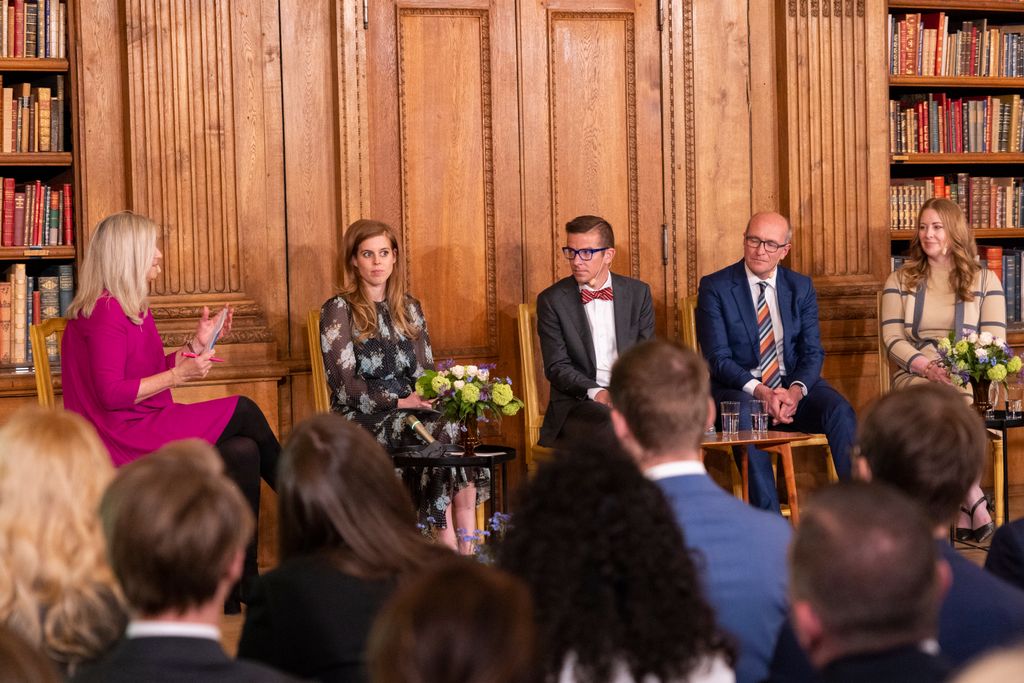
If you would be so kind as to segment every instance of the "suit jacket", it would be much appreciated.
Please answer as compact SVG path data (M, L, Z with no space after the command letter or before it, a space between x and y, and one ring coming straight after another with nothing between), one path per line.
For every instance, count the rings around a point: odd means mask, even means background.
M71 680L76 683L136 683L143 680L149 683L203 683L207 682L242 683L286 683L298 680L259 664L229 658L217 642L204 638L179 637L124 638L107 657L82 671Z
M702 278L699 285L696 318L698 336L702 351L709 364L713 388L740 389L754 377L749 371L759 366L760 357L756 313L743 260ZM776 294L783 332L783 344L786 373L782 381L785 388L797 381L803 383L809 391L820 378L824 355L820 339L817 298L811 279L779 265L777 269Z
M570 275L541 292L537 301L538 333L541 345L545 374L551 385L550 398L541 429L539 442L546 446L552 445L558 436L569 412L576 403L587 399L587 390L597 387L594 343L575 279ZM644 282L612 273L611 278L614 295L614 309L617 350L620 355L630 347L653 336L654 328L654 315L650 287Z
M706 594L721 627L732 635L738 647L738 658L735 665L737 683L757 683L766 677L780 628L785 618L787 607L787 578L786 555L792 532L789 525L778 515L755 509L728 494L706 475L685 475L656 480L674 509L689 548L694 551L696 563L701 570Z
M950 565L952 572L952 585L943 603L940 614L939 640L942 653L955 665L959 665L983 652L1020 641L1024 636L1024 592L988 573L956 552L947 542L937 541L941 554Z
M822 670L821 677L822 683L861 683L867 681L874 683L941 683L949 678L952 668L944 658L924 652L919 646L906 646L882 652L849 656L831 662Z
M1019 588L1024 589L1024 520L1017 520L1010 523L1005 524L997 530L992 540L985 564L986 570Z
M349 576L333 565L327 557L312 555L289 559L254 582L247 606L246 616L238 649L239 656L258 661L295 675L327 682L361 683L366 680L365 663L366 638L379 608L393 590L393 581L369 581Z

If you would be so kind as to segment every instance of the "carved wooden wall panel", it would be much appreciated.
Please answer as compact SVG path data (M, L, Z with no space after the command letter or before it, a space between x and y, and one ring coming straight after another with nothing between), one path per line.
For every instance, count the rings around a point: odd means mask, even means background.
M444 342L442 348L453 355L496 356L498 351L495 262L494 185L489 11L485 9L450 10L401 8L398 12L398 55L403 248L406 258L407 289L423 297L433 337Z
M654 4L638 0L619 0L601 3L567 0L552 2L531 1L520 3L523 127L524 193L527 301L556 280L569 274L568 262L556 251L564 242L564 224L579 214L596 214L608 218L616 232L615 272L645 279L652 286L659 330L663 330L673 295L666 291L667 250L663 250L662 224L665 220L662 163L660 36Z
M873 0L871 11L866 11L864 0L835 4L823 0L777 5L780 82L779 102L782 138L782 169L783 207L794 228L793 266L824 283L876 283L882 276L885 258L888 193L885 175L877 171L884 166L884 134L879 135L886 122L884 70L878 68L878 57L885 52L884 31L885 13L880 0Z

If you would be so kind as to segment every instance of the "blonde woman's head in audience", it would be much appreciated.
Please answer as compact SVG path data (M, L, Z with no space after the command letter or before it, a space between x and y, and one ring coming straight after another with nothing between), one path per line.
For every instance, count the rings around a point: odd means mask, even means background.
M377 618L368 644L368 661L373 683L531 683L537 679L535 673L533 614L530 594L522 582L499 570L465 559L456 559L440 564L411 580L388 601Z
M58 683L61 679L53 665L39 650L14 631L0 624L0 683Z
M696 353L665 340L652 340L634 346L621 355L613 367L609 389L613 406L612 418L619 440L631 455L640 462L681 451L689 451L695 456L699 455L699 444L713 411L708 370L705 361Z
M50 659L67 669L99 655L120 635L125 623L121 597L107 562L96 509L103 490L115 473L108 454L91 425L75 413L31 407L20 410L0 430L0 557L4 565L0 575L0 620L42 649Z
M128 211L111 214L100 222L90 239L78 276L78 289L67 314L68 318L90 317L97 301L106 289L121 305L125 314L136 324L141 324L142 316L148 308L150 281L159 274L161 256L157 246L160 230L158 225L147 217Z
M172 443L151 454L122 467L102 498L100 510L110 561L129 603L140 615L151 616L181 613L215 603L218 615L227 592L240 575L244 550L254 531L255 525L252 512L238 488L223 472L223 463L211 445L197 438Z
M322 414L304 421L292 432L283 449L278 477L281 559L302 555L325 554L332 556L343 571L364 578L390 577L418 568L423 562L444 554L443 550L427 541L416 528L416 516L409 496L397 477L390 458L368 431L338 415Z
M956 389L934 383L913 386L887 394L870 407L860 424L854 470L864 479L884 482L899 490L923 507L925 514L934 526L941 527L950 523L971 486L978 481L987 446L986 432L981 418Z

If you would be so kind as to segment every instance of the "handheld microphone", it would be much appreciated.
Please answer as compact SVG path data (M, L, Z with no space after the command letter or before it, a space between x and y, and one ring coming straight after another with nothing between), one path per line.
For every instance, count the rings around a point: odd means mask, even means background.
M406 416L405 421L424 442L428 444L434 443L435 440L427 429L423 425L419 419L414 415L410 414Z

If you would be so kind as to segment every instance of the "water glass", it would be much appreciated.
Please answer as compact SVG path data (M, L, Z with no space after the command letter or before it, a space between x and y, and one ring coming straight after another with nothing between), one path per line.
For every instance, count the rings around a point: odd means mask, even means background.
M739 401L722 401L720 404L720 410L722 429L723 434L727 436L734 436L738 433L739 423Z
M1022 399L1024 399L1024 385L1015 382L1008 385L1008 391L1006 409L1006 415L1007 419L1020 419L1022 416Z
M769 418L766 401L755 399L750 402L751 418L751 427L752 431L758 434L765 434L768 430Z

